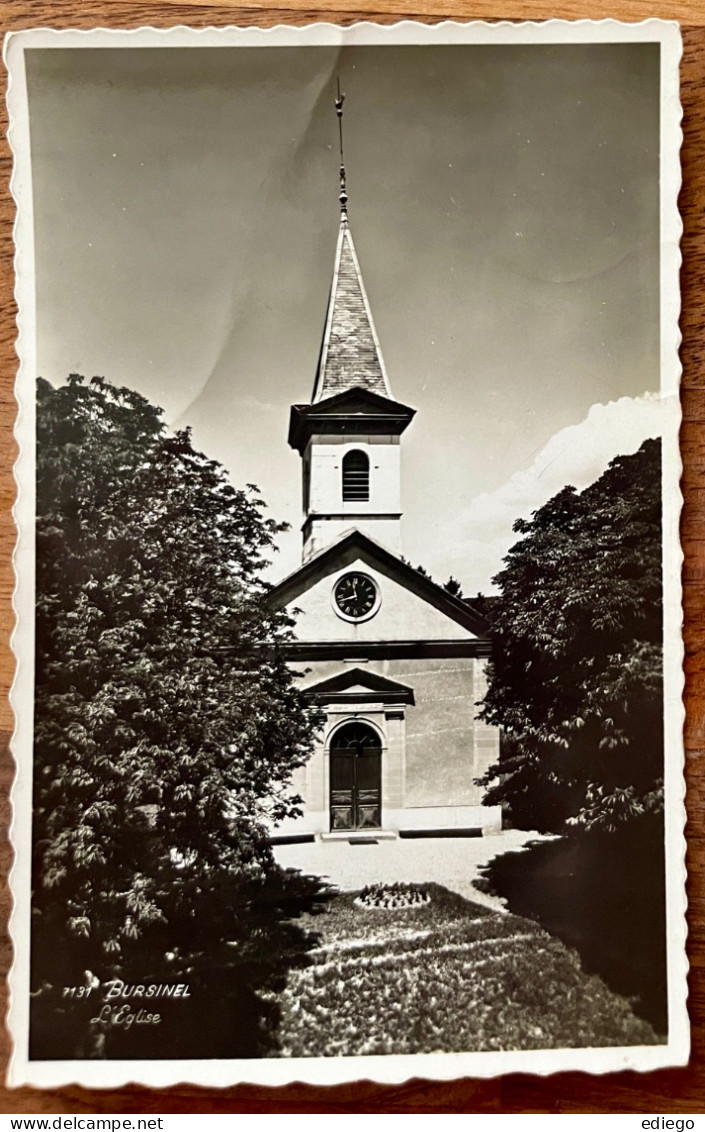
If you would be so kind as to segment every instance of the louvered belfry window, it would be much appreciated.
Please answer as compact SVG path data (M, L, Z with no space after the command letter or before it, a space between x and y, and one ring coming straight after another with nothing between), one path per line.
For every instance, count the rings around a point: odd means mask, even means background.
M342 497L344 502L351 502L356 501L361 502L369 500L369 460L366 454L359 450L353 450L346 453L342 462Z

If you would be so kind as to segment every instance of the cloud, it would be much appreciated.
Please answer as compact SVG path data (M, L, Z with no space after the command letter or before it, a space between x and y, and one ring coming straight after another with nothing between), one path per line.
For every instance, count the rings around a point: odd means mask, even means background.
M466 593L492 592L491 577L501 569L503 557L518 538L511 529L516 518L527 518L566 485L571 485L580 491L596 480L605 470L613 457L635 453L645 439L662 435L664 407L658 394L646 393L638 398L625 397L605 404L594 404L580 424L566 427L554 435L537 454L530 465L514 473L509 480L495 491L481 494L458 516L453 556L444 555L444 570L450 563L452 573L460 579Z

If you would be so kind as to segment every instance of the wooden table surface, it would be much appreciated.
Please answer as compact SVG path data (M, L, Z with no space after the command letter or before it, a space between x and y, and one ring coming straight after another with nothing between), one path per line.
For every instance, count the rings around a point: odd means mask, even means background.
M447 1082L410 1081L398 1086L379 1086L367 1081L328 1089L298 1084L278 1089L244 1086L216 1091L184 1086L159 1091L130 1087L114 1091L2 1089L0 1112L63 1113L283 1112L598 1113L702 1113L705 1109L705 839L705 784L703 780L705 695L702 621L705 610L705 541L702 534L705 515L705 366L705 162L705 0L533 0L419 0L411 10L407 0L323 0L315 10L304 0L277 0L278 8L268 7L265 0L179 3L172 0L0 0L1 32L31 27L106 27L304 24L318 19L347 24L363 18L389 24L402 17L434 22L444 18L481 19L614 18L633 21L653 17L678 20L683 30L682 97L684 114L683 183L680 205L684 223L682 285L683 430L682 435L684 512L683 521L686 666L689 903L690 1013L693 1031L693 1053L689 1068L641 1074L630 1072L600 1076L566 1073L547 1078L518 1074L496 1079ZM0 737L9 737L14 721L6 698L14 668L8 639L13 625L11 552L14 544L12 463L16 452L12 431L16 408L12 390L16 366L12 263L12 227L14 207L8 188L11 164L3 103L0 150L0 546ZM9 817L7 797L13 772L7 754L0 763L1 817L6 831ZM0 961L6 971L12 954L5 934L0 942ZM0 866L5 876L12 858L8 842L2 842ZM0 895L0 916L6 924L10 901L6 886ZM4 1063L10 1050L7 1034L3 1034L1 1051Z

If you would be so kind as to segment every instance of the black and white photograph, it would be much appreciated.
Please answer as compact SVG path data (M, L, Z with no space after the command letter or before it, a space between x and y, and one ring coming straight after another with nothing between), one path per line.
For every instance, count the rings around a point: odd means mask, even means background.
M687 1061L678 425L679 49L676 24L463 24L112 32L25 32L8 37L20 361L15 741L11 1084L92 1085L373 1080L673 1066Z

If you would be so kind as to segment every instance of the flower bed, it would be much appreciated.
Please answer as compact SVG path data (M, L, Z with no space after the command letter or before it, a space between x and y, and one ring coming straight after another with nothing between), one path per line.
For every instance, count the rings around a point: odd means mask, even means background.
M324 1056L650 1044L659 1040L651 1027L634 1015L627 1000L611 992L599 978L584 975L576 954L530 921L510 915L491 913L435 885L424 885L426 901L403 908L388 907L382 917L379 906L361 902L362 893L340 895L316 921L322 945L310 955L311 964L291 973L281 999L279 1038L283 1056Z
M366 908L376 908L386 910L399 910L422 906L429 903L430 896L427 890L418 886L399 882L390 884L378 883L366 886L355 899L355 905Z

